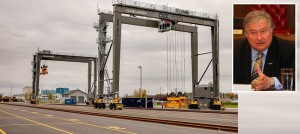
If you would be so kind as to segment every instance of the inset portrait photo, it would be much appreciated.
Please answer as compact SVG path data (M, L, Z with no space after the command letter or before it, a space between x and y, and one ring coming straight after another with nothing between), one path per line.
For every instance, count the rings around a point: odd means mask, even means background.
M295 4L233 4L233 79L233 92L244 91L296 91L295 74L296 70L295 59L296 59L295 28L295 18L296 14L295 9Z

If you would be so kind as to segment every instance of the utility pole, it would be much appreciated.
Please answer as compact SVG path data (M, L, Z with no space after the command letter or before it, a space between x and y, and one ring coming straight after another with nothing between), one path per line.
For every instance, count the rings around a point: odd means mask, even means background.
M159 101L161 101L161 86L160 89Z
M10 97L12 97L12 83L11 86Z
M12 83L11 86L10 96L9 103L12 99Z

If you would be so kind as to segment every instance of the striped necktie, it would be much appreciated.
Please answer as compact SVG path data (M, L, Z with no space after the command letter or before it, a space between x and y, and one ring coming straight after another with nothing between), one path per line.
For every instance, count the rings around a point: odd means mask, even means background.
M251 82L252 88L256 87L256 86L258 79L258 74L256 69L255 68L256 64L257 65L261 68L259 69L262 69L262 58L263 54L261 53L257 53L257 58L252 68L251 78Z

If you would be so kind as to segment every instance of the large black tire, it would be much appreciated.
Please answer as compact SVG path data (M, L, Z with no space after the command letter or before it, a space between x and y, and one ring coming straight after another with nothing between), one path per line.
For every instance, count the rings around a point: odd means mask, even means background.
M117 105L115 104L113 104L114 111L115 110L117 109Z
M222 109L222 105L212 105L210 109L213 110L221 110Z
M190 104L188 105L189 109L199 109L198 104Z
M200 109L199 108L198 104L194 104L194 108L196 109Z
M106 105L105 107L105 103L100 103L99 109L100 108L101 110L101 108L105 109Z
M112 110L113 108L113 104L111 102L109 105L109 109Z
M98 103L94 103L94 108L97 109L98 107Z

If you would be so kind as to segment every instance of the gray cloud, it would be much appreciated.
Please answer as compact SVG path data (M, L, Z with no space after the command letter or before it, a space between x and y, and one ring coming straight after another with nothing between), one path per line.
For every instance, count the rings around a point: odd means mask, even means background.
M32 59L32 54L39 48L40 50L47 49L57 52L86 54L93 55L97 55L97 46L95 42L97 34L91 25L98 20L96 13L97 2L102 10L112 10L111 2L107 0L103 1L91 1L87 2L77 1L55 1L51 2L31 0L32 1L1 1L1 15L3 19L0 23L1 35L0 37L1 41L0 53L2 63L7 63L1 69L1 76L8 76L0 78L4 81L0 87L4 89L6 94L10 90L4 85L9 85L15 81L20 83L25 82L16 88L20 89L24 86L31 85L31 68L30 63ZM130 72L138 72L136 66L143 65L145 73L144 78L145 84L150 83L144 87L157 93L157 89L161 87L166 89L166 33L157 33L157 29L146 28L123 25L122 34L122 60L120 88L125 87L123 93L128 93L127 89L133 89L138 87L138 75ZM83 89L86 88L86 76L82 74L82 78L77 76L78 71L74 67L66 69L74 73L68 72L65 77L70 76L70 78L57 83L69 83L64 86ZM47 80L41 82L41 87L55 88L57 86L54 74L64 74L66 70L59 68L53 68L56 66L63 66L61 62L52 62L49 66L50 75L44 76ZM210 40L210 28L199 26L199 53L204 52L211 51ZM173 2L163 1L153 1L153 3L164 4L169 4L169 6L182 8L191 7L190 10L208 12L203 9L212 10L206 7L209 3L204 3L199 6L193 6L198 1L193 1L189 3L177 1ZM190 46L189 35L177 32L177 35L182 34L186 41L186 90L191 92L191 88L190 75ZM199 57L199 77L201 76L208 63L211 56L207 57ZM211 71L208 71L205 78L203 79L203 83L209 82L212 76ZM122 80L132 80L136 84L126 87L131 84L122 85ZM225 87L220 90L226 92L230 91L230 87ZM112 35L111 25L108 29L109 35ZM154 79L160 81L160 85L156 85ZM221 68L221 72L228 73L232 73L223 70L228 70ZM223 39L220 36L220 43ZM226 49L231 49L231 46ZM150 68L147 73L147 68Z
M0 70L10 70L11 66L15 67L18 72L11 77L16 77L22 74L29 80L31 76L29 71L31 68L30 63L34 51L38 48L51 50L55 52L76 53L93 55L97 55L97 46L95 42L97 34L91 25L97 21L98 17L96 13L97 2L100 9L109 10L113 9L109 0L84 2L80 1L56 1L50 2L33 0L24 2L20 1L1 2L1 15L3 19L0 23L1 35L0 37L1 41L0 56L6 58L1 58L1 62L7 64ZM166 83L166 74L166 33L158 33L156 29L147 28L123 25L122 33L121 84L123 79L130 80L138 82L138 75L129 72L138 72L136 66L143 65L146 74L152 74L143 78L146 84L147 79L160 79L161 83ZM225 8L213 8L216 3L223 5L226 8L231 9L231 3L223 1L212 2L208 1L201 2L193 0L188 2L176 1L161 1L155 0L150 3L167 4L172 7L179 7L179 8L211 13L218 13L220 20L220 86L222 92L231 92L231 49L232 37L231 32L232 10L222 10ZM199 53L211 51L210 40L210 28L198 26L199 36ZM189 35L176 32L183 35L186 41L186 80L190 80L190 46ZM199 56L199 78L212 56ZM208 83L212 79L211 66L203 80L203 84ZM166 88L166 84L157 85L154 82L147 87L150 90L160 87ZM86 83L78 83L74 84L70 83L70 87L86 88ZM66 72L59 69L55 70L49 66L52 74ZM73 81L83 81L79 79L87 79L85 77L71 77ZM187 91L191 91L191 82L187 81L187 87ZM112 35L112 27L110 23L107 34ZM7 76L10 71L1 71L2 76ZM147 68L152 68L151 73L147 73ZM77 72L74 67L67 69ZM48 75L49 79L48 83L51 83L51 75ZM31 85L30 81L23 84L25 85ZM63 64L58 62L53 62L53 66L56 64ZM19 65L22 65L22 69L17 69ZM138 87L138 83L130 88ZM68 75L75 75L75 73L68 73ZM13 83L12 80L4 83ZM55 88L54 84L48 87ZM128 93L125 89L123 93ZM109 60L109 66L112 66ZM169 33L169 36L173 35Z

